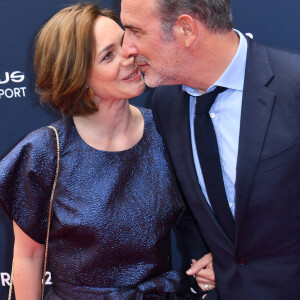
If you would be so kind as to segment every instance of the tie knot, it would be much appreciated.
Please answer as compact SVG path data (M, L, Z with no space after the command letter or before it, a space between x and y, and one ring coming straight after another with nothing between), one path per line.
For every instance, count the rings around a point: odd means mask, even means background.
M208 113L218 94L219 94L225 91L227 88L219 86L217 86L214 90L210 92L197 97L195 98L197 99L196 106L196 112L194 113L199 114Z

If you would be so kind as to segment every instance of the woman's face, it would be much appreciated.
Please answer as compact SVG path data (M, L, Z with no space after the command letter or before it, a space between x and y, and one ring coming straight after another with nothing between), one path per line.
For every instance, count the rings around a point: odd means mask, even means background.
M145 87L144 81L140 71L133 62L133 58L128 59L123 56L122 47L124 32L120 26L113 20L107 17L99 16L94 25L95 49L95 54L92 62L92 66L88 82L89 87L94 91L94 101L119 100L128 99L139 95L144 91Z

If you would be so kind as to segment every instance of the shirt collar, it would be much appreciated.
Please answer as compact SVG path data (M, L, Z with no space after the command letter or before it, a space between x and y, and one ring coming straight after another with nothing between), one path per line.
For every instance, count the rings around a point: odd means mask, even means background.
M221 76L207 91L211 91L214 86L221 86L226 87L230 89L243 91L245 72L246 65L247 49L247 41L243 34L239 30L233 29L239 35L240 39L239 45L234 57L224 72ZM189 86L182 85L182 89L192 96L198 96L202 94Z

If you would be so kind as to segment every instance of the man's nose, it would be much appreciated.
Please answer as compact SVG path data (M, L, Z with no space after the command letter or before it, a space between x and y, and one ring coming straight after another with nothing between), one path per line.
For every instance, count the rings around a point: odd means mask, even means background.
M138 54L138 49L135 44L133 40L125 30L124 38L123 39L122 48L123 56L127 58L136 57Z

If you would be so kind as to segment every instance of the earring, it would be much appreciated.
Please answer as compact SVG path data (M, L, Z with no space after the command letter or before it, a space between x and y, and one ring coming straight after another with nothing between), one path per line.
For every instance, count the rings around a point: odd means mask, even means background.
M88 101L92 101L94 96L93 90L89 87L87 89L87 99Z

